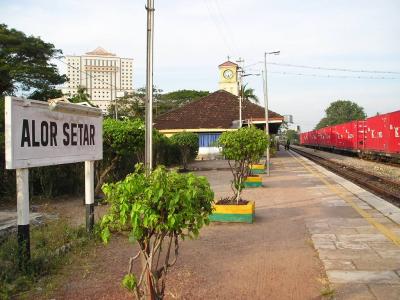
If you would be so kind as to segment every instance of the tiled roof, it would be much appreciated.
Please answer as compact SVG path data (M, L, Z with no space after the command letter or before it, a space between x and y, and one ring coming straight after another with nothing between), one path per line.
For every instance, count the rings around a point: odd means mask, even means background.
M173 129L184 129L215 128L227 129L232 128L232 122L239 119L239 102L238 97L224 90L220 90L201 98L193 101L181 107L158 116L155 120L155 128L160 130ZM246 100L242 102L242 120L258 118L265 119L265 108ZM283 120L282 116L272 111L269 111L269 119Z
M237 64L230 61L227 61L219 65L219 67L224 66L237 66L235 67L239 66Z
M107 56L115 56L115 54L108 52L108 51L101 47L97 47L96 49L90 52L85 53L88 55L92 55Z

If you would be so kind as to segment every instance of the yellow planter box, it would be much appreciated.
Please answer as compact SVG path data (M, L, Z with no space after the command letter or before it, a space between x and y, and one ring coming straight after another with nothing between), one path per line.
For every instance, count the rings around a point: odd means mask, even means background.
M250 165L250 173L253 174L264 174L265 172L265 166L262 164L254 164Z
M262 185L262 178L260 176L256 175L252 176L248 176L245 181L244 183L245 187L261 187Z
M254 218L255 214L255 201L250 201L245 205L222 205L214 204L214 209L212 215L210 215L210 220L214 222L238 222L253 223Z

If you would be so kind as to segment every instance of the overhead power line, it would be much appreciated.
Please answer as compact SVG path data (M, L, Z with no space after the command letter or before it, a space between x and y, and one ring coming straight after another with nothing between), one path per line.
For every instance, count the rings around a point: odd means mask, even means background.
M300 68L314 69L319 70L339 71L344 72L363 73L371 73L390 74L400 74L400 72L394 71L389 71L369 70L360 70L344 68L334 68L315 66L299 65L289 64L277 63L271 62L267 64L289 67Z
M233 38L232 39L228 39L229 36L230 38L229 30L229 26L224 26L227 24L223 17L218 5L218 2L212 2L215 3L215 8L211 7L214 5L210 2L209 4L207 0L203 0L204 4L205 5L208 12L208 14L212 22L215 26L217 30L229 53L227 54L238 54L237 50L235 47L235 42ZM226 28L224 31L224 27Z
M317 74L312 74L298 73L286 72L272 71L267 72L270 73L285 75L302 76L316 77L325 78L335 78L354 79L369 79L388 80L399 80L400 78L393 77L365 76L353 76L339 75L335 75L327 74L329 75Z
M338 71L342 72L363 73L385 74L387 74L400 75L400 71L391 71L373 70L353 69L347 68L329 67L315 66L303 65L289 64L283 63L269 62L266 64L286 67L301 68L319 70ZM264 62L261 61L245 66L245 68L254 66L262 63Z

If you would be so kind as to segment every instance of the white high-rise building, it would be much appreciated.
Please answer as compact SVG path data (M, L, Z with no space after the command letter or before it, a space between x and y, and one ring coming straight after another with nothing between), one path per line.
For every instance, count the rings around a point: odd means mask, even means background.
M133 92L133 59L129 58L120 58L100 47L81 56L66 56L67 72L68 81L63 89L65 95L72 96L76 94L79 86L84 87L89 95L89 97L93 104L97 105L104 111L106 111L111 101L115 101L116 97L120 96L121 92L125 92L129 93Z

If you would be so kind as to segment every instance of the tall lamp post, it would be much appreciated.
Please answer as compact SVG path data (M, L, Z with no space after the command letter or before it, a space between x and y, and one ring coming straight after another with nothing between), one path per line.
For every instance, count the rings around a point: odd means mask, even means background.
M147 4L146 8L147 12L147 39L146 72L146 88L145 111L145 162L146 172L151 172L153 167L152 156L153 152L152 145L153 117L153 54L153 50L154 10L154 0L147 0Z
M265 128L265 132L269 137L269 123L268 104L268 100L267 79L267 55L279 55L281 51L274 51L272 52L265 52L264 55L264 93L265 113L265 120L266 124ZM268 143L267 152L266 162L267 172L267 176L271 175L270 174L270 150L269 145Z

